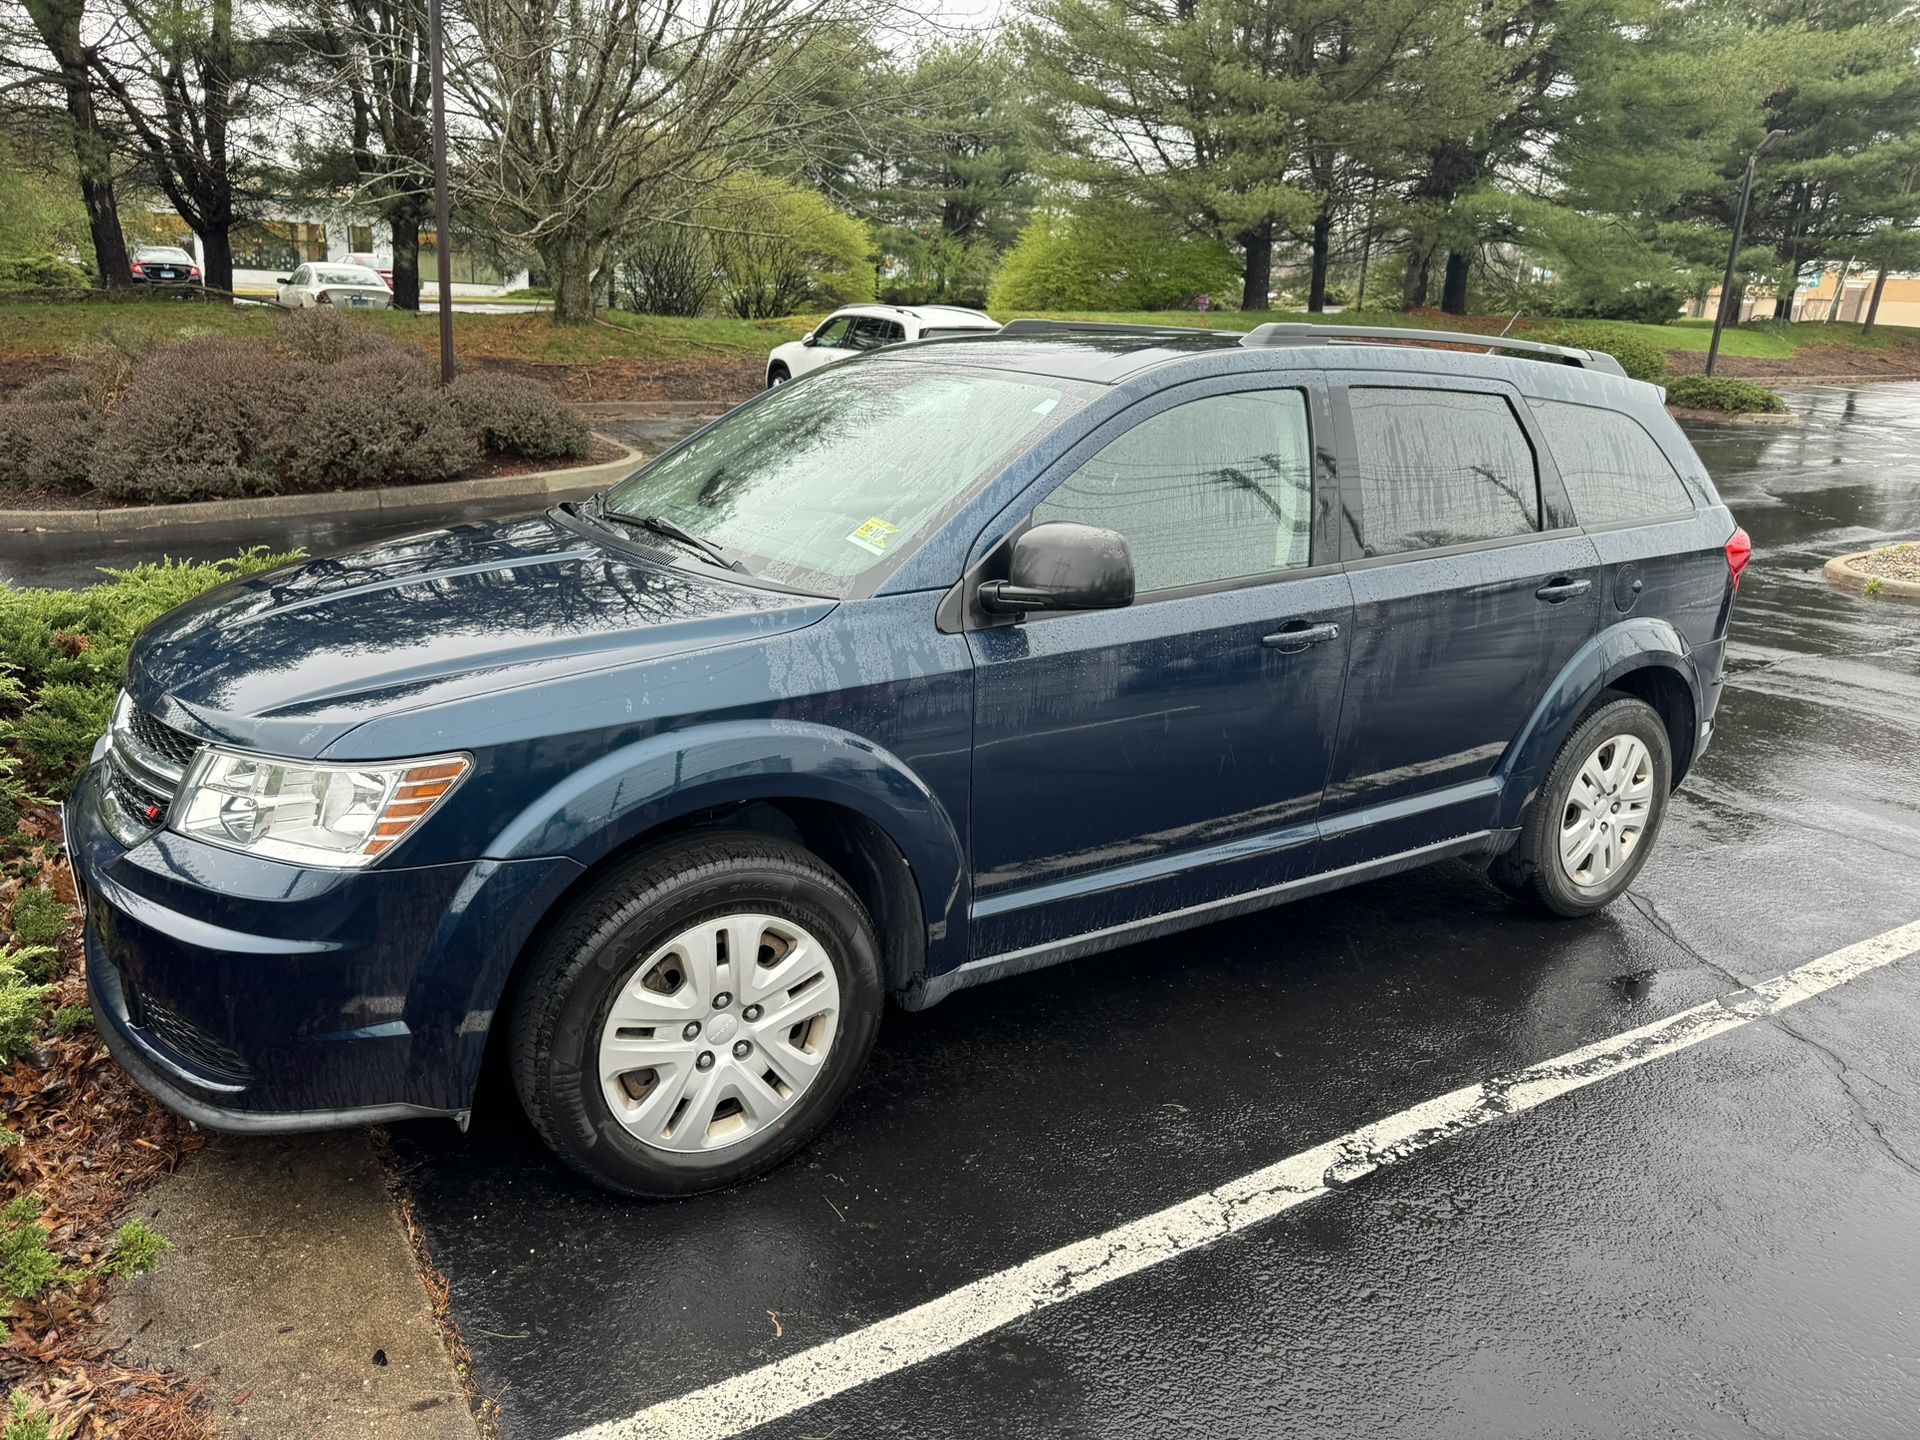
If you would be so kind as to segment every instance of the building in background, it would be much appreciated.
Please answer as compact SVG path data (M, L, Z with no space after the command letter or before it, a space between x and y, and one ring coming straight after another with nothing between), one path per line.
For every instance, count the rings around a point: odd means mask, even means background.
M1842 285L1842 267L1834 266L1809 279L1795 294L1792 317L1793 321L1859 324L1864 321L1877 273L1874 269L1849 269ZM1909 274L1889 274L1876 317L1876 326L1920 328L1920 276ZM1749 286L1743 296L1739 324L1755 319L1755 315L1771 319L1776 295L1771 287ZM1703 305L1688 299L1682 312L1690 317L1711 319L1719 306L1720 291L1717 285L1708 291Z

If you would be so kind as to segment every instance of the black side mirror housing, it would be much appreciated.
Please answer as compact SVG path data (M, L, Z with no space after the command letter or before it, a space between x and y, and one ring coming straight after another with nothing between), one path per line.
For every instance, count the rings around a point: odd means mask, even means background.
M277 278L277 283L281 285L289 285L293 284L291 276L281 276Z
M984 582L979 588L979 604L993 614L1020 614L1036 610L1091 610L1123 608L1131 604L1135 594L1135 578L1127 541L1119 533L1107 529L1073 523L1057 522L1035 526L1018 536L1012 546L1009 579Z

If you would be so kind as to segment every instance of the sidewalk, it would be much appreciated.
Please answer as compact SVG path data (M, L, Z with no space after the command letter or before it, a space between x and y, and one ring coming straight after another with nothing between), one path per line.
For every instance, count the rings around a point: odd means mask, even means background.
M436 1324L432 1305L367 1131L275 1139L218 1137L189 1165L144 1196L136 1210L174 1246L154 1273L126 1283L106 1309L107 1332L127 1363L180 1369L206 1381L209 1409L224 1440L475 1440L480 1433Z

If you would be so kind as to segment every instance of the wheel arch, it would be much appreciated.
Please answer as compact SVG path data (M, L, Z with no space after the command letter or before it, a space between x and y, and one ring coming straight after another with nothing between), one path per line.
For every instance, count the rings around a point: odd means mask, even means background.
M814 853L842 877L870 912L881 941L889 990L904 988L926 971L931 952L964 943L964 924L949 925L950 918L964 915L965 857L957 829L943 804L905 763L870 741L826 726L794 721L739 721L661 735L614 752L564 778L505 827L488 854L502 860L562 854L581 870L544 909L520 947L513 974L567 905L608 870L643 847L689 832L733 828L789 838ZM476 1003L496 1005L513 978L504 973Z
M1566 663L1533 712L1498 768L1503 787L1499 824L1515 828L1548 773L1563 741L1604 693L1615 690L1643 700L1659 713L1668 735L1673 761L1672 783L1676 788L1688 771L1698 747L1699 681L1686 641L1668 621L1643 616L1613 625L1590 640Z

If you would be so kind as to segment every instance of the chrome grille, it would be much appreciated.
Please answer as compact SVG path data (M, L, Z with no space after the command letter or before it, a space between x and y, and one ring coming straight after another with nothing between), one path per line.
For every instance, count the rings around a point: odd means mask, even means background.
M109 735L107 792L113 802L108 811L109 826L124 843L131 843L159 826L202 742L136 709L124 691L119 698Z

